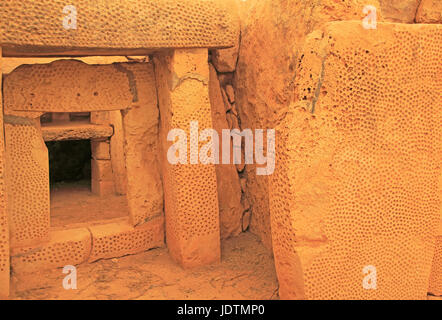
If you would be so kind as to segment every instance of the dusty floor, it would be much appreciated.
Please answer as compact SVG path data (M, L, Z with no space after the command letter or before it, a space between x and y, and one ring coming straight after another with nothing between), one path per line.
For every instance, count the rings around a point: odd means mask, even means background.
M101 260L94 263L77 266L77 290L65 290L62 286L64 275L61 269L52 270L39 274L13 276L12 293L11 299L278 299L277 290L277 282L273 259L270 253L253 234L246 232L234 238L222 242L222 262L218 264L190 270L184 270L173 262L169 256L166 248L154 249L141 254L108 260ZM29 290L30 285L35 288Z
M90 182L86 181L69 183L58 183L51 186L50 203L51 227L60 227L80 223L105 220L123 217L127 217L129 214L126 197L117 195L101 197L92 193L90 189Z

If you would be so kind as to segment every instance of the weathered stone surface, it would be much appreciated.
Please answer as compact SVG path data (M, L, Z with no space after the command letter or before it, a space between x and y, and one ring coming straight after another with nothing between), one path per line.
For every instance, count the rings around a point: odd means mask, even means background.
M30 273L41 270L62 267L69 265L77 265L86 261L89 256L91 249L91 235L87 228L79 228L77 229L72 229L56 231L50 233L49 241L36 245L26 247L14 248L11 253L11 265L15 273Z
M10 240L11 246L27 245L48 239L50 222L49 171L48 151L42 137L39 120L13 116L4 116L4 123L6 158L6 167L7 173L6 177L7 203L7 211L9 216L10 234Z
M114 111L109 111L109 123L112 125L114 132L110 140L110 148L112 168L114 182L115 188L116 193L120 195L125 195L127 192L127 172L126 167L124 145L125 141L124 130L122 115L120 110L116 110Z
M234 164L216 164L216 171L219 208L220 222L221 238L224 239L238 234L242 231L241 226L242 217L244 210L241 204L241 189L237 172ZM209 89L211 105L213 127L221 138L222 129L230 129L227 122L223 98L221 92L220 84L218 80L215 68L210 64L210 74Z
M432 268L430 278L428 292L434 295L442 296L442 232L436 237L436 247L434 256L432 264Z
M10 273L9 240L9 231L8 214L6 208L6 201L5 178L4 171L5 173L5 146L4 133L3 129L0 133L0 299L6 298L9 294ZM2 90L0 90L0 127L4 127L3 118ZM2 72L2 49L0 45L0 75ZM2 86L2 77L0 77L0 89Z
M100 160L92 159L91 162L91 172L92 178L93 180L104 181L113 181L112 169L111 162L110 160Z
M141 52L146 53L146 49L171 48L188 48L195 47L204 48L229 47L234 45L238 38L239 24L238 16L221 1L213 0L198 1L190 0L155 0L120 2L111 1L71 0L68 4L76 9L77 23L74 29L63 21L73 11L62 12L68 3L58 0L33 1L29 0L18 1L6 0L0 3L0 45L4 45L4 52L7 56L58 54L95 55L100 54L135 55Z
M365 15L362 10L368 1L362 0L346 0L342 1L324 0L319 2L311 0L257 0L253 1L240 1L242 22L240 52L234 82L236 103L241 121L242 128L259 129L273 129L287 111L289 105L293 100L295 67L302 57L300 51L306 35L316 29L321 29L328 21L343 20L355 20L362 21ZM271 247L271 237L267 187L268 183L266 176L255 176L256 169L254 165L247 165L248 189L247 193L252 205L252 217L250 230L260 236L267 247ZM378 0L369 2L377 8L377 22L383 21L382 10Z
M212 58L212 62L217 71L221 73L226 73L235 71L238 58L239 48L239 43L240 39L239 37L240 33L238 32L236 35L233 46L231 48L223 49L217 49L211 51ZM239 17L239 0L221 0L228 9L231 14L235 16Z
M228 99L228 100L232 105L235 101L235 96L233 87L231 85L227 85L226 88L226 92Z
M53 122L64 121L70 121L70 119L69 112L56 112L52 113L52 120Z
M109 111L96 111L90 113L90 121L92 124L109 125L110 125L110 120Z
M384 20L385 21L403 23L414 23L418 7L421 0L379 0L380 4L380 9L381 9Z
M125 195L127 191L127 177L124 144L124 130L121 110L114 110L112 111L105 111L91 112L91 123L110 126L113 128L113 133L110 139L110 157L112 165L112 169L115 192L120 195ZM137 84L136 88L137 88L141 85L134 80ZM136 89L137 94L137 100L138 98L138 89ZM130 77L132 77L134 73L130 73ZM124 68L122 64L119 69Z
M212 62L218 72L222 73L233 72L235 71L238 58L239 48L239 38L238 41L234 47L226 49L221 49L212 51Z
M39 64L48 64L57 60L72 60L72 57L30 57L26 58L22 57L18 58L4 57L3 70L3 74L7 74L12 72L18 67L22 65ZM128 58L124 56L92 56L88 57L76 57L75 59L91 65L97 65L110 64L118 62L128 62ZM141 56L138 58L145 57L145 56Z
M277 126L277 167L269 185L273 247L281 298L336 299L426 299L427 291L441 209L440 160L442 156L442 107L440 98L442 46L442 26L426 24L417 25L378 23L376 33L366 30L356 21L328 23L325 32L315 31L309 35L296 68L295 102L289 107L286 118ZM361 285L368 274L363 271L366 266L375 266L377 275L377 290L367 290Z
M171 129L182 129L189 138L191 121L197 121L200 131L213 127L208 85L209 81L208 51L203 49L186 50L182 49L154 59L161 117L161 125L160 138L162 150L162 168L165 199L166 225L166 238L169 251L173 259L185 267L195 267L220 261L220 229L216 173L215 164L191 164L188 156L185 163L171 164L167 158L167 153L173 142L167 141L167 136ZM201 140L197 148L202 147L205 143Z
M88 123L64 122L66 123L51 123L43 124L41 128L43 139L46 141L73 140L103 139L110 138L113 134L113 128L108 125L100 125Z
M137 100L137 93L133 83L125 72L119 68L119 64L92 66L76 60L61 60L46 64L22 65L6 76L4 82L4 110L25 111L58 112L79 112L102 111L124 109L130 106L132 102Z
M126 196L128 200L131 222L134 226L139 225L155 217L163 215L163 190L160 172L160 167L158 159L159 155L159 111L157 103L157 94L153 64L153 63L128 64L122 64L121 67L127 69L132 75L137 84L138 96L138 102L132 104L131 108L123 112L125 168L127 173L127 191Z
M110 154L110 146L109 141L96 140L92 140L91 143L91 148L92 158L98 160L109 160L111 159Z
M105 259L143 252L149 249L164 246L164 216L159 216L139 226L135 227L128 223L112 223L101 225L92 226L89 228L93 240L93 244L88 261L91 262L101 259Z
M115 186L113 181L105 180L91 179L91 192L102 197L108 195L116 194L115 193Z
M249 228L250 222L251 214L250 210L247 210L244 214L242 218L242 230L245 231Z
M438 0L421 0L420 3L419 7L416 14L416 22L421 23L442 23L442 1Z

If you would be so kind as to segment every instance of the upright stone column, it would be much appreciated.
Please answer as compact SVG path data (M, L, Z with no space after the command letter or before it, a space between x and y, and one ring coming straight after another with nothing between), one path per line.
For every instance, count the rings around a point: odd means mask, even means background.
M9 276L10 272L9 247L9 228L6 207L4 173L4 154L5 146L4 142L3 117L2 92L2 72L1 74L2 66L2 49L0 46L0 129L1 127L0 136L0 298L6 298L9 294Z
M102 196L112 195L115 194L115 182L112 167L109 143L109 140L93 140L91 143L92 150L91 169L91 191L95 194ZM100 111L98 112L91 112L91 123L97 124L108 125L110 124L110 117L109 115L110 111ZM107 149L108 156L101 156L98 154L100 149Z
M193 267L220 261L220 237L216 174L214 164L202 164L200 159L195 159L195 154L191 155L191 122L193 123L193 133L199 133L205 129L213 127L212 122L208 83L209 77L208 54L206 49L181 49L155 59L155 65L159 99L161 124L162 168L165 199L166 229L166 239L171 256L184 267ZM167 137L171 129L180 129L186 134L186 139L179 138L179 143L183 143L187 151L185 163L171 164L168 160L167 154L171 145L176 141L168 141ZM201 140L198 144L198 150L201 150ZM197 121L198 129L194 127Z

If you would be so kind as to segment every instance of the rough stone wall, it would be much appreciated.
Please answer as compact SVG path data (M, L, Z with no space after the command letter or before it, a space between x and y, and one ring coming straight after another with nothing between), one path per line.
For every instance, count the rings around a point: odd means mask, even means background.
M5 145L3 129L0 133L0 299L7 297L9 294L9 283L10 265L9 242L9 231L8 216L6 208L6 199L5 176ZM0 90L0 127L3 127L3 113L2 90ZM0 75L2 70L2 49L0 46ZM0 88L2 87L2 77L0 76Z
M218 198L221 236L222 239L237 235L248 227L247 216L246 211L241 201L243 196L240 178L235 164L217 164L216 167ZM230 130L234 128L239 129L237 117L233 114L229 99L224 88L222 88L216 71L212 64L210 64L210 75L209 88L211 104L213 126L220 136L223 129ZM234 100L234 94L229 84L230 100ZM233 153L233 149L231 144L231 156Z
M324 32L314 32L309 35L296 68L295 103L289 107L286 118L278 125L277 174L271 177L269 188L274 256L280 285L280 298L337 299L426 299L427 292L441 210L440 160L442 156L442 118L441 91L442 27L437 25L378 24L376 31L363 29L359 21L329 23ZM368 290L363 287L364 271L365 266L375 266L377 276L377 290Z
M125 55L129 49L186 48L197 48L228 47L234 44L238 31L238 17L233 16L220 0L173 0L119 1L71 0L68 4L75 7L77 16L75 29L66 29L62 22L69 12L63 13L66 2L58 0L35 1L31 0L16 1L12 0L0 1L0 44L4 46L6 55L58 53L91 53L108 52L112 49L125 49Z
M209 87L210 91L212 110L212 117L214 124L214 128L220 135L223 129L231 130L236 129L242 130L235 93L236 90L233 84L234 75L236 70L238 59L240 38L239 34L236 43L232 48L212 50L210 53L210 83ZM246 184L247 166L244 162L244 146L242 143L242 162L239 164L222 164L216 165L217 178L218 184L217 188L220 212L220 218L221 238L224 239L238 234L249 229L251 215L250 204L246 192ZM234 0L226 0L226 4L230 7L232 12L236 15L240 14L240 9L238 1ZM229 152L232 156L233 151Z

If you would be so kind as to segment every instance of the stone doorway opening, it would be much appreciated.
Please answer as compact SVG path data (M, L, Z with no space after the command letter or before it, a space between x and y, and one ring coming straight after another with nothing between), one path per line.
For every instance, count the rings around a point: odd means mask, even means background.
M90 112L52 112L41 115L40 121L46 146L48 151L49 165L50 205L50 225L54 228L76 227L92 223L101 223L112 219L128 217L129 214L126 197L116 192L114 184L110 150L110 138L100 132L105 131L90 125ZM90 140L91 136L96 138Z

